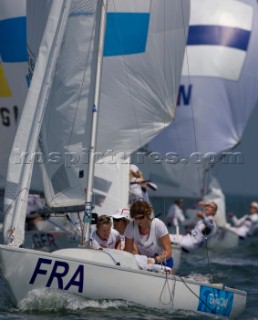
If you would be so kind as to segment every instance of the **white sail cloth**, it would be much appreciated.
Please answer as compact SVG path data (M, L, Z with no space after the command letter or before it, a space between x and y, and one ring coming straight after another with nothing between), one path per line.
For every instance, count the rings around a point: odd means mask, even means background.
M150 151L154 151L164 155L174 152L179 161L171 163L162 163L166 168L166 180L171 180L175 187L171 184L170 195L178 195L177 184L182 189L188 190L190 185L194 189L187 195L192 196L193 193L200 193L204 186L203 182L204 164L209 165L217 163L221 155L234 147L240 141L249 118L258 102L258 57L257 53L258 37L258 5L256 0L248 0L238 1L230 0L226 1L222 0L214 1L192 0L191 5L191 11L188 41L186 50L175 120L162 133L151 141L148 146ZM234 155L226 154L222 161L241 161L241 155ZM161 185L155 195L160 195ZM192 170L192 174L188 176L188 170Z
M174 115L179 77L182 64L182 54L184 50L189 11L189 3L185 1L181 2L175 1L130 1L113 1L109 2L102 77L101 102L100 110L99 129L97 144L98 151L102 154L113 154L113 162L108 156L104 158L104 164L96 166L95 176L103 178L103 170L111 187L104 192L100 189L96 191L107 196L101 207L96 208L100 212L111 214L116 208L128 206L129 182L129 159L131 152L135 150L147 142L166 126L170 123Z
M0 36L1 40L0 49L0 134L0 188L4 189L5 187L8 162L9 157L20 118L27 93L28 87L28 63L26 45L26 0L16 1L4 0L0 2ZM31 185L32 190L42 191L42 185L39 170L35 170L33 174ZM17 158L17 162L21 162L24 157L20 148L16 149Z
M27 71L26 34L25 30L26 26L25 11L26 0L22 0L14 3L14 1L4 0L0 2L0 36L1 40L0 49L0 151L0 188L4 188L5 183L8 160L17 127L23 107L27 91L27 83L26 79Z
M28 47L30 63L30 74L34 74L27 98L30 102L25 104L25 108L16 136L14 147L18 146L31 157L43 165L44 189L48 204L54 206L65 206L84 204L84 192L87 176L87 147L89 149L90 113L98 110L93 105L95 52L97 28L95 22L99 12L96 7L97 2L92 0L72 1L68 19L59 14L48 19L47 15L51 1L28 1ZM105 47L100 110L104 110L100 115L100 122L98 142L98 150L112 149L116 152L131 152L149 140L162 128L172 120L174 113L188 25L189 9L189 1L133 0L127 1L115 0L110 3ZM12 152L9 165L7 190L5 202L6 208L10 206L5 222L5 241L12 234L15 246L22 243L28 189L31 178L32 165L23 163L14 170L10 170L15 156ZM35 141L37 140L39 127L41 131L39 142L39 152L36 152ZM31 95L35 95L35 90L41 102L30 100ZM118 46L113 46L114 35ZM64 36L57 29L64 30ZM57 3L53 1L52 9ZM61 44L62 50L57 50ZM111 41L110 48L107 41ZM131 21L136 21L136 26Z
M165 139L165 151L160 145L161 136L152 142L150 146L155 146L155 150L162 152L174 151L183 156L189 156L196 151L204 155L210 152L216 154L232 148L240 141L248 120L258 101L258 67L257 44L258 23L257 19L258 13L257 1L253 0L236 1L232 0L225 1L221 0L213 1L194 0L192 3L188 43L184 62L183 71L175 120L162 134Z
M97 162L94 186L100 197L104 194L119 199L126 198L120 193L111 195L110 191L114 180L121 180L120 162L124 152L126 159L135 150L153 137L173 119L182 64L189 11L189 1L143 1L135 0L125 1L109 1L103 63L97 146ZM75 11L70 14L63 46L54 81L55 87L52 91L42 129L40 140L41 151L48 160L43 162L44 172L44 186L47 203L51 206L66 206L84 204L85 198L84 189L86 184L91 113L92 107L91 92L92 86L85 88L89 83L90 72L85 69L89 63L94 41L94 1L77 1ZM103 177L104 168L111 171L109 176ZM124 185L128 185L128 176L123 176ZM86 35L84 28L87 23L90 24ZM116 207L126 206L128 203L118 203ZM122 194L128 194L128 188L126 188ZM115 191L121 190L118 183ZM92 4L84 8L83 3ZM75 50L84 54L74 54ZM58 118L59 126L55 125ZM113 158L110 162L110 152Z

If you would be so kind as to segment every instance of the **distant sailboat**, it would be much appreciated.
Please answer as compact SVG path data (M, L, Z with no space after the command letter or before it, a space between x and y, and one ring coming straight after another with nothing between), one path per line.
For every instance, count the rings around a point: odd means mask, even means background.
M257 40L258 25L257 20L258 12L256 0L206 2L200 0L196 0L192 3L188 41L179 93L175 120L157 137L148 144L149 151L167 155L167 159L163 163L162 170L166 172L164 176L155 164L149 164L147 176L158 183L159 189L153 196L165 196L200 198L209 192L205 182L208 171L212 172L210 168L220 162L233 165L237 165L243 161L241 154L233 152L233 148L241 142L241 138L248 121L258 101L258 94L256 89L258 85ZM220 227L226 227L225 210L222 209L218 223ZM238 241L234 234L229 232L235 239L224 244L232 245ZM219 205L224 195L220 195ZM141 166L144 172L145 166ZM213 198L219 196L213 194ZM212 194L207 197L211 198Z

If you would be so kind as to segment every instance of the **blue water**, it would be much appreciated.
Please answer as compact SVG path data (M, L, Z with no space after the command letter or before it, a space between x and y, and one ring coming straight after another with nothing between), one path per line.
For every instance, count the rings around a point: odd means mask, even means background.
M172 312L166 313L153 309L141 307L125 301L101 301L89 300L73 296L63 292L58 293L48 292L38 292L38 294L28 298L19 308L15 307L8 287L3 278L0 276L0 319L65 319L140 319L207 319L207 317L184 312ZM247 305L245 310L240 319L258 319L258 252L257 248L258 240L258 231L254 236L240 243L240 246L233 250L218 252L207 251L203 248L193 254L183 254L180 268L177 274L184 276L189 275L206 279L212 276L214 282L223 282L228 286L247 291ZM237 212L238 214L243 213L248 209L249 200L256 200L251 198L232 197L228 199L228 210ZM153 288L146 288L146 295L149 290L156 290ZM164 204L157 202L161 207Z

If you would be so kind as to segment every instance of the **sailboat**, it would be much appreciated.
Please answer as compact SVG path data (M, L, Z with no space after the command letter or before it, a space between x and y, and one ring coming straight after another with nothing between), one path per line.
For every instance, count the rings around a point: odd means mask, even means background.
M101 81L101 69L104 46L104 35L107 5L112 16L121 19L128 24L127 32L133 29L132 18L140 19L140 26L147 25L145 36L145 46L137 49L137 53L144 52L140 63L145 63L149 76L158 76L159 64L153 75L152 64L147 63L158 56L150 53L150 48L162 53L164 59L171 59L170 50L175 50L179 54L173 57L178 63L174 66L170 65L163 69L163 79L168 80L173 73L173 84L176 94L180 76L180 64L182 65L185 42L185 32L189 15L189 1L156 0L148 1L137 0L93 1L66 1L54 0L50 2L34 0L28 2L36 19L42 20L47 17L42 29L42 34L32 79L15 139L13 148L19 145L25 148L29 155L36 153L38 140L40 149L43 154L47 134L54 139L51 130L44 130L45 121L49 119L50 109L60 109L64 107L62 99L68 101L70 109L75 101L85 108L92 106L82 113L76 108L79 120L88 119L93 120L90 150L94 150L97 124ZM211 316L237 317L244 310L246 302L246 292L226 287L222 284L213 284L179 277L165 272L157 273L141 270L132 254L118 250L95 250L87 248L89 225L92 207L94 154L90 154L89 168L87 179L87 194L85 212L85 231L81 247L74 249L63 249L48 253L22 248L26 206L33 162L19 166L12 161L15 154L11 153L10 157L5 198L6 213L4 229L5 244L0 246L1 269L4 276L8 282L17 305L29 294L33 294L33 290L62 290L92 299L124 299L144 306L169 310L183 309ZM44 187L49 186L52 202L56 204L59 198L61 203L73 205L82 199L78 180L84 177L85 172L71 166L66 172L70 179L71 194L66 193L67 181L65 171L59 170L59 175L52 175L52 181L46 179L46 169L43 170ZM57 77L70 67L78 67L78 72L71 73L67 83L79 76L82 69L77 60L81 54L88 64L84 65L83 82L79 88L73 87L59 93L62 84ZM139 91L139 86L147 91L155 101L155 92L149 91L148 82L140 84L137 76L135 80L136 93L143 99L146 92ZM165 101L176 102L176 97L162 85ZM67 50L71 53L74 60L67 60ZM71 146L76 146L78 142L70 137ZM77 97L83 95L83 104ZM33 52L35 48L29 47L29 53ZM41 13L37 17L35 8ZM130 76L131 69L127 69ZM173 111L168 113L173 116ZM87 134L84 138L88 140Z
M245 128L252 113L258 102L258 97L256 88L258 84L258 69L256 49L257 45L257 18L258 12L257 1L248 0L238 1L222 1L210 2L198 0L192 2L188 42L183 68L175 120L158 136L148 144L149 152L158 152L169 156L162 169L166 173L157 172L155 165L150 164L148 176L159 184L161 193L157 196L164 196L164 192L169 191L168 196L193 198L196 202L203 198L218 201L219 213L216 217L219 230L218 241L213 241L212 246L217 247L231 248L238 245L238 238L232 231L228 229L225 212L225 205L221 188L211 186L211 194L206 182L208 175L212 176L217 163L227 166L232 165L241 165L244 155L234 152L234 147L240 143ZM141 168L145 170L145 165Z
M104 161L95 164L94 189L94 199L95 211L99 214L113 214L118 208L127 206L128 202L129 174L129 157L127 154L130 149L122 148L126 154L120 155L112 155L111 150L107 150ZM38 221L36 227L32 230L26 230L25 235L24 248L31 248L39 250L50 251L56 250L62 248L68 248L77 247L82 229L83 207L79 208L81 212L70 213L71 207L68 214L63 211L68 208L61 208L57 214L53 208L43 207L37 213L50 218ZM26 1L21 1L18 6L14 6L13 3L7 2L1 3L1 8L3 12L9 12L5 18L4 23L10 25L20 22L20 28L16 29L10 28L17 31L10 36L18 44L17 50L20 55L18 65L23 65L19 69L15 68L16 79L19 75L18 81L23 85L17 86L15 82L12 83L16 90L13 95L12 99L8 98L8 102L16 105L17 113L20 117L27 90L28 78L26 44ZM1 138L0 142L2 151L1 168L3 172L3 183L1 186L4 190L5 184L6 169L8 162L7 155L9 155L11 146L19 119L12 121L7 121L7 115L5 115L6 122L12 124L7 127L3 125ZM41 180L37 172L34 172L30 189L43 192ZM174 271L179 268L181 257L181 251L176 245L173 249L174 265ZM15 54L11 49L7 49L3 57L5 62L12 61ZM9 79L12 69L9 68L6 73ZM109 129L108 135L105 131L105 137L109 136L114 133ZM110 62L105 60L103 65L109 67ZM135 140L134 145L140 145L139 139ZM30 194L30 198L35 198L38 194ZM148 119L148 114L144 113L144 120ZM106 56L108 60L109 54L107 49ZM0 238L3 244L2 232ZM57 116L61 119L62 113ZM129 129L128 127L127 137L129 136ZM115 60L112 64L118 64ZM108 72L109 77L112 72ZM99 139L102 140L101 133ZM141 129L145 128L144 124Z

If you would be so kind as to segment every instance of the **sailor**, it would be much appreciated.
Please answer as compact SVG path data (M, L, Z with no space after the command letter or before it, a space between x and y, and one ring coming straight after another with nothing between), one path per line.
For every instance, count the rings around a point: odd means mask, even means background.
M177 227L179 226L179 222L181 222L181 223L185 221L185 217L183 213L183 199L179 199L181 198L175 200L174 204L171 205L166 216L166 220L168 227L172 226L173 227Z
M29 230L39 230L41 222L44 220L42 216L37 213L39 211L38 210L43 208L43 200L40 196L39 194L30 193L28 196L27 208L26 215L26 229Z
M92 232L91 237L91 247L95 249L111 248L116 249L121 249L121 241L119 232L113 229L112 226L112 222L110 217L106 215L100 215L97 220L96 229Z
M118 231L120 236L121 242L121 249L124 250L125 244L125 238L124 233L127 225L129 224L130 220L130 210L127 208L121 208L123 209L118 209L115 214L111 215L111 216L113 219L113 225L114 229Z
M208 202L201 201L198 205L204 206L206 212L200 211L197 212L197 217L201 219L196 223L195 227L191 230L189 234L182 236L180 241L181 247L184 252L191 252L195 250L201 246L204 242L212 237L217 234L217 226L214 217L217 211L217 205L214 201Z
M251 236L258 227L258 212L257 214L258 208L258 203L254 201L250 203L250 206L249 213L245 215L241 218L239 219L233 214L231 214L231 218L234 225L235 226L229 229L231 230L238 234L238 235L240 239L244 239L249 236Z
M135 201L139 199L143 199L149 203L149 199L147 190L147 186L144 180L143 175L141 171L136 165L132 164L130 166L130 179L129 198L129 204L131 204Z
M151 219L152 209L151 205L147 201L141 200L136 200L132 205L130 209L130 215L133 220L127 226L125 232L125 251L133 253L133 246L135 241L137 248L140 255L144 255L153 260L153 263L159 264L161 263L171 268L173 267L172 248L167 227L161 220L157 218Z

